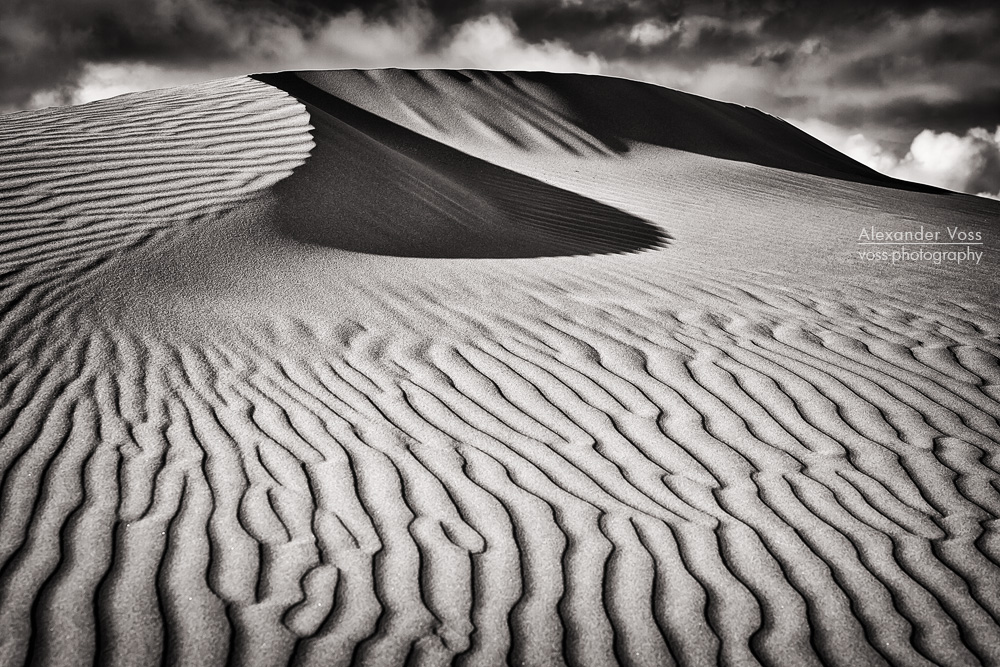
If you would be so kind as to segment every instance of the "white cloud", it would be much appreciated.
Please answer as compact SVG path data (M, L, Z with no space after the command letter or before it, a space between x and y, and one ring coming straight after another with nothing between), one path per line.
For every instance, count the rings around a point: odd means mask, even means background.
M899 158L889 150L878 143L867 138L862 133L849 133L834 125L817 119L809 119L805 121L789 121L795 126L854 159L884 174L893 175L900 162Z
M661 44L680 32L680 26L677 24L666 24L659 21L650 19L634 25L630 31L628 36L628 40L633 43L643 47L649 47Z
M761 19L726 20L716 17L697 14L681 18L669 24L655 19L649 19L634 25L629 31L627 37L629 42L647 48L661 44L677 36L677 46L683 49L695 49L705 34L723 31L729 33L751 36L759 33L762 23Z
M928 129L922 131L912 140L906 153L901 156L859 133L849 133L831 124L815 119L792 121L796 126L860 162L882 173L901 179L994 198L1000 197L1000 126L993 133L983 128L972 128L961 136L948 132L939 133Z
M185 85L206 80L205 72L161 67L140 63L133 64L90 64L86 66L71 96L71 104L82 104L139 90L147 90ZM34 106L46 106L47 99L37 94L33 100Z
M271 69L326 69L342 67L362 68L400 66L422 66L428 55L423 53L423 46L433 28L433 19L428 12L415 9L393 20L367 20L358 9L331 19L321 27L311 39L305 39L297 31L288 37L297 41L292 52L282 49L272 59L282 64Z
M963 137L948 132L936 133L930 130L924 130L914 138L908 153L900 162L897 171L903 178L969 192L1000 192L1000 126L993 134L982 128L969 129Z
M511 20L492 15L465 22L457 31L451 41L441 52L441 61L451 67L469 67L490 69L535 70L594 73L604 71L605 63L593 53L586 55L577 53L564 44L556 41L545 41L538 44L529 44L519 37L515 25Z

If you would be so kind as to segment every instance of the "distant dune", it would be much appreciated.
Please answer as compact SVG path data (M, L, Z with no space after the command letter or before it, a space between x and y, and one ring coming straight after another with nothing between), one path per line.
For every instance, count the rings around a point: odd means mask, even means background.
M12 665L817 665L1000 665L1000 203L896 181L868 169L778 119L751 109L622 79L537 73L374 70L264 74L0 117L0 666Z

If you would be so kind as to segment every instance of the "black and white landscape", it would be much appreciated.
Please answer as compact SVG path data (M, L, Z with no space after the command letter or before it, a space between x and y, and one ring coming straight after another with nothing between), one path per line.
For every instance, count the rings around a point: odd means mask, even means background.
M614 68L660 61L704 72L711 55L749 69L749 45L718 41L757 20L758 48L774 47L777 27L847 58L844 30L831 9L816 14L814 35L771 6L666 9L637 3L483 6L355 6L94 1L48 17L59 2L1 9L0 87L12 112L0 117L0 665L678 665L1000 665L1000 201L1000 165L987 98L996 81L958 73L996 68L994 53L961 47L998 16L990 5L949 8L838 6L871 32L939 30L938 48L918 40L931 74L950 61L954 95L925 117L927 89L884 64L913 90L905 139L887 129L890 102L869 99L864 122L837 125L820 111L849 103L817 92L815 114L793 118L637 80ZM253 11L260 25L284 15L304 45L317 38L299 23L425 30L418 55L433 68L340 69L349 62L219 78L68 106L33 108L55 89L73 103L95 67L178 68L183 16L203 46L222 11L237 35ZM460 30L496 19L540 67L493 67L450 69ZM239 50L220 28L218 50L203 53L204 71L257 62L252 38ZM597 64L597 74L541 71L558 50ZM690 26L699 26L701 62L681 52ZM845 154L820 140L843 130ZM634 45L614 55L609 33ZM756 84L733 79L735 100Z

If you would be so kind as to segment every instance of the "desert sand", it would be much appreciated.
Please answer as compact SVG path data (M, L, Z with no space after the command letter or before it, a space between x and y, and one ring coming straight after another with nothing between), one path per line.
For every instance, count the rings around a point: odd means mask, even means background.
M0 117L0 665L844 665L1000 665L1000 203L882 177L766 113L637 82L593 76L515 73L377 70L265 74ZM921 231L956 246L909 246L909 252L980 252L978 261L865 259L859 252L901 250L899 245L858 246L865 234Z

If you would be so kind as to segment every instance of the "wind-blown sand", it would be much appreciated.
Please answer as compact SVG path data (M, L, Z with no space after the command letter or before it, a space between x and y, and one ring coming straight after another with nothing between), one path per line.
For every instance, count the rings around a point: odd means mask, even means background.
M576 75L387 70L263 75L0 117L0 665L199 665L1000 665L1000 310L997 305L1000 203L895 181L874 173L765 113L634 82ZM979 232L980 264L867 262L857 256L859 233L878 229Z

